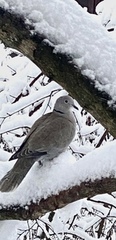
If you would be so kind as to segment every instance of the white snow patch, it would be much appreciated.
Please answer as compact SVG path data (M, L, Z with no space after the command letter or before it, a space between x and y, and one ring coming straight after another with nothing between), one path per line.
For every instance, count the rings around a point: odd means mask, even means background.
M84 73L88 76L94 81L96 86L99 90L107 92L112 98L114 104L116 100L116 73L115 69L116 63L116 41L113 41L109 35L106 29L102 26L98 20L98 18L86 12L76 1L70 0L65 1L63 0L53 0L49 1L45 0L29 0L5 0L0 3L0 5L15 12L19 14L23 14L27 21L34 25L35 30L44 35L55 47L55 51L64 53L69 54L73 57L75 63L77 63ZM112 15L113 21L115 21L115 14ZM112 9L114 5L111 5L111 9ZM107 0L108 4L110 2Z
M110 177L108 176L116 177L116 165L114 156L116 155L116 139L112 142L108 143L104 146L89 153L80 160L75 162L75 157L72 156L70 152L67 151L63 153L57 158L50 162L45 162L41 168L36 162L34 165L18 188L12 192L6 193L0 193L0 204L6 205L13 204L18 204L23 205L29 203L32 199L33 201L40 200L42 198L46 198L54 194L58 194L62 190L66 189L82 182L91 180L100 179L103 177ZM0 173L1 177L12 167L15 161L7 162L0 162Z

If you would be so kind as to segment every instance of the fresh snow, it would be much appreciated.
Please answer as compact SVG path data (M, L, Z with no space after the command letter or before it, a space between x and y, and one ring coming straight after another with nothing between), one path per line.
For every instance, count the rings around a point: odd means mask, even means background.
M95 83L98 88L105 91L110 94L113 104L116 99L116 75L115 71L116 57L116 42L110 38L112 37L100 23L104 24L103 19L108 19L112 16L111 11L115 12L115 0L104 0L99 7L99 16L90 15L73 0L53 0L49 1L43 0L1 0L0 5L6 8L24 15L27 23L33 24L35 30L45 34L50 43L54 44L56 53L59 51L70 54L73 58L74 63L78 65L84 74L90 77ZM32 201L41 200L41 198L46 198L52 194L57 194L61 191L84 181L99 179L103 177L116 177L116 163L115 159L116 153L116 141L110 136L108 142L103 142L101 147L96 149L95 148L104 132L104 128L89 115L90 126L86 123L88 120L88 114L75 102L80 110L75 112L77 123L77 132L74 140L70 145L69 149L51 162L46 162L41 168L36 162L18 188L12 192L6 193L0 193L0 206L15 204L27 205ZM45 86L40 83L47 83L47 77L42 77L30 87L31 80L40 74L41 70L34 64L20 53L13 49L8 49L2 44L0 44L0 133L1 137L0 162L0 178L2 178L6 172L11 169L15 161L8 161L13 152L20 146L25 137L26 133L36 119L46 113L52 111L55 102L58 97L67 93L63 88L53 81ZM69 238L72 237L71 233L76 234L87 240L93 240L97 239L97 234L95 226L101 218L107 218L110 210L109 224L107 224L106 231L110 231L111 223L115 225L116 207L116 192L113 196L106 194L102 195L98 195L92 198L96 203L90 202L85 199L72 203L61 209L56 211L52 222L47 221L49 213L42 217L41 219L51 225L57 236L53 239L64 239L64 232L69 233ZM20 229L26 229L28 226L25 221L0 221L0 240L16 240ZM88 209L92 213L95 208L96 216L80 213L82 208ZM74 219L75 214L77 214L75 229L72 227L69 232L69 225ZM92 225L95 236L90 236L88 230ZM9 56L13 50L18 55L14 57ZM22 93L22 98L15 102L13 101ZM116 235L113 231L111 240L116 240ZM32 114L30 114L39 104L40 108ZM108 203L114 207L111 209L106 207ZM98 238L101 240L106 240L106 236ZM99 204L99 201L107 203L105 205ZM24 234L18 239L24 240ZM28 224L33 225L33 222L29 221ZM114 25L115 23L115 13L114 16Z
M17 189L11 192L7 193L0 193L0 205L18 204L25 205L31 201L41 200L42 198L46 198L54 193L57 194L61 191L70 187L73 187L74 185L78 185L82 182L92 180L99 179L112 176L112 177L116 177L116 167L115 160L114 156L116 156L116 140L107 144L99 149L94 150L88 154L78 161L76 161L75 157L71 155L71 153L67 151L63 153L52 162L47 162L41 167L36 163L31 169L23 181ZM0 173L1 177L12 167L15 161L9 162L1 162L0 167ZM5 168L7 164L7 169Z
M89 76L95 83L95 85L99 90L107 92L111 98L110 104L115 104L116 98L116 73L115 69L116 61L116 41L112 40L107 31L101 24L98 20L97 16L90 14L83 9L76 1L72 0L50 0L52 1L44 0L29 0L3 0L0 2L0 6L10 10L16 13L21 14L25 17L26 22L33 25L35 30L41 34L43 34L48 41L54 45L54 52L62 52L71 55L75 64L79 66L83 74ZM110 8L110 12L114 6L112 21L116 22L115 13L114 15L116 4L114 4L115 0L109 1L113 3ZM107 5L107 11L109 11L108 6L110 5ZM110 2L106 0L107 4Z
M116 24L116 1L114 0L104 0L106 1L102 1L97 5L96 10L97 14L100 16L101 21L104 26L107 26L107 29L114 28L115 28Z

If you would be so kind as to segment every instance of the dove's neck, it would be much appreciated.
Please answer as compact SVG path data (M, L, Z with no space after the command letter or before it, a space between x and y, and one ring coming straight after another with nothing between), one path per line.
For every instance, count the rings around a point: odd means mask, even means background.
M63 114L65 113L59 110L54 109L54 112L61 114Z
M70 122L75 123L76 123L74 116L74 113L73 115L72 111L63 112L63 111L58 110L54 109L54 112L60 116L69 120Z

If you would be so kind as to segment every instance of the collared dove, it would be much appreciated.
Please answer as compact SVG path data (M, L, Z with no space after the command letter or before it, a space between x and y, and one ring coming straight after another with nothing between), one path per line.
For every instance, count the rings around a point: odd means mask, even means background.
M9 160L13 160L18 158L18 159L13 168L1 179L0 184L0 191L7 192L11 191L17 187L22 181L34 163L37 161L42 163L42 161L51 160L56 157L61 153L66 150L66 149L74 138L76 128L76 124L73 112L71 111L71 107L74 107L78 109L74 104L73 99L69 96L63 96L58 98L56 102L54 107L53 112L45 114L34 123L30 130L30 131L20 147L17 152L13 154Z

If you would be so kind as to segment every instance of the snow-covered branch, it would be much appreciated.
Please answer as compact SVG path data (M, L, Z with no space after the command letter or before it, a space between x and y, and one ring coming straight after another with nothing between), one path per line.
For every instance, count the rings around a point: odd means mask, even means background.
M50 35L48 30L48 35L44 28L42 33L42 26L37 27L33 21L34 14L31 21L31 15L25 20L26 13L19 11L18 15L14 8L14 12L7 10L0 8L0 38L6 45L17 49L21 51L37 64L47 76L56 81L66 89L81 105L84 108L88 111L116 138L116 125L115 96L115 73L112 67L115 63L115 44L111 42L112 40L108 38L107 34L100 24L96 23L95 19L91 17L80 8L77 3L69 3L72 4L76 4L77 8L76 17L72 15L72 10L69 11L67 3L67 13L73 18L74 24L68 27L69 35L67 40L67 44L63 44L63 35L60 40L56 38L57 33L52 35L52 31L50 31L51 35ZM84 23L85 24L86 34L86 38L84 38L85 34L81 29ZM97 34L90 32L99 27L99 34ZM93 44L89 37L92 33L93 35ZM70 38L72 33L74 41L73 43ZM106 46L105 53L103 49L104 44ZM69 31L72 27L74 32ZM110 43L113 44L109 50ZM80 18L83 21L81 26ZM38 5L41 9L42 12L42 6ZM62 34L62 25L60 30ZM105 64L108 67L104 69ZM89 58L92 53L91 59ZM49 8L48 11L52 11ZM75 24L77 28L74 28ZM94 49L98 49L95 52Z
M49 197L45 199L41 199L40 202L33 202L33 201L29 204L23 205L25 206L18 205L2 206L1 204L0 213L0 220L9 220L13 219L24 220L32 219L33 220L37 219L42 216L46 213L51 212L55 210L63 207L77 200L79 200L83 198L88 198L92 201L96 201L95 200L91 200L90 198L98 194L102 194L106 192L109 193L115 191L116 182L116 178L104 178L100 180L95 180L94 182L90 181L88 181L84 182L77 186L72 187L67 190L62 191L57 195L52 195Z
M35 219L42 215L46 213L62 207L70 203L83 198L90 198L98 194L110 193L115 191L116 183L116 169L114 156L116 153L115 145L116 141L112 141L111 143L107 143L105 146L95 150L89 153L81 159L76 161L69 151L63 153L57 158L50 162L45 162L41 168L37 163L34 165L18 188L11 192L7 193L0 193L0 219ZM12 167L14 163L13 162L5 163L1 162L1 169L2 175Z

